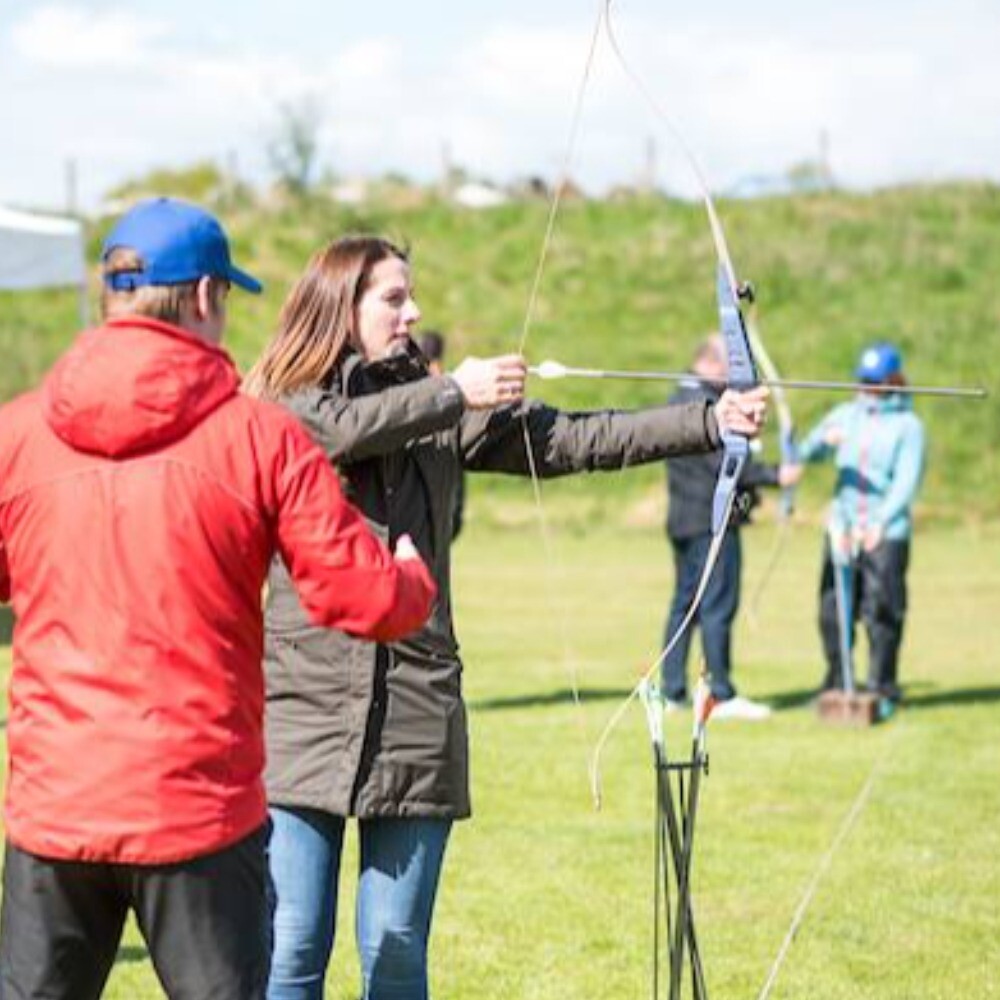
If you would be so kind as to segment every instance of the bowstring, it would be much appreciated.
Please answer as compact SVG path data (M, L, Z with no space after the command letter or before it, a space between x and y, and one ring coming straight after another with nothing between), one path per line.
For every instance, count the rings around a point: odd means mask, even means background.
M713 537L699 584L694 596L682 621L660 654L645 671L615 712L609 719L601 733L591 757L589 770L592 796L595 807L599 809L602 802L601 759L605 746L632 703L641 693L644 685L649 682L674 649L693 621L713 573L726 533L725 527ZM734 490L727 501L723 525L728 525L735 499Z
M573 112L558 177L549 205L544 233L520 331L517 353L523 356L537 307L543 275L554 238L556 222L562 205L563 194L570 180L570 170L576 153L585 97L594 65L603 22L606 12L605 0L599 0L584 66L575 94ZM563 663L569 674L572 698L578 727L585 742L585 732L578 666L570 648L568 618L565 602L556 605L554 598L558 569L562 566L556 554L552 532L543 503L541 483L529 427L528 410L524 408L521 419L523 439L532 489L533 501L542 541L548 579L547 593L549 605L560 627Z
M735 298L739 297L739 286L723 227L715 206L706 177L696 156L679 129L626 58L615 33L611 9L613 0L603 0L603 24L607 41L620 67L653 112L664 124L685 158L696 180L709 223L717 258ZM729 496L721 528L712 541L699 584L684 618L655 661L645 670L640 679L607 722L596 744L590 760L591 793L596 808L600 808L602 798L601 781L601 758L606 744L642 688L671 653L694 620L713 573L727 530L735 498L735 489Z
M523 355L535 313L543 274L554 236L556 222L562 203L563 193L570 179L570 169L576 152L585 95L588 87L604 20L607 15L607 0L599 0L595 21L582 74L575 94L574 107L556 186L550 201L545 230L522 324L517 353Z

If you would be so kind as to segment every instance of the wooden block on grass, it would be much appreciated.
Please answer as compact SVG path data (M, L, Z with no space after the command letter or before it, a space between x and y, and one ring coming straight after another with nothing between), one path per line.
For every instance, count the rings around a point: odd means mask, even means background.
M817 708L820 719L827 723L846 726L865 727L876 724L879 720L879 695L868 692L850 692L839 690L830 690L822 693L817 702Z

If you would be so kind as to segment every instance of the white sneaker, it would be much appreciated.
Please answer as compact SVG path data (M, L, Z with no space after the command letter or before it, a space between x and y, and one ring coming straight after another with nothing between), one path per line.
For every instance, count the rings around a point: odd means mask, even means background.
M738 695L730 699L717 703L711 714L711 720L739 719L754 721L759 721L769 718L773 712L770 706L760 702L756 702Z
M690 708L687 702L668 699L664 699L664 711L668 714L674 714L682 712Z

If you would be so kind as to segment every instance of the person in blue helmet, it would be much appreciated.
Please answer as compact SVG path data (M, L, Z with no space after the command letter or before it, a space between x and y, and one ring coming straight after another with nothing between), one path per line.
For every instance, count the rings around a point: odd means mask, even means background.
M858 380L873 387L829 412L801 443L798 453L803 464L834 460L838 473L830 513L821 573L819 626L826 660L826 673L821 686L825 690L844 686L833 546L837 546L838 563L850 565L853 590L848 624L852 644L856 619L863 621L869 641L868 689L894 705L902 698L898 678L898 662L907 605L906 578L913 526L912 509L922 480L926 453L926 438L923 424L913 411L911 397L890 390L906 384L901 351L891 342L877 342L863 350L854 373Z

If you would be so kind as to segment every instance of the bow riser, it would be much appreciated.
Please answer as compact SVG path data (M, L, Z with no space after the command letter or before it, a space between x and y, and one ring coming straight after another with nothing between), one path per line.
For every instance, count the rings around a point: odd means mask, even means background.
M758 384L759 378L744 320L728 269L720 262L717 273L717 298L720 328L727 352L729 386L739 391L751 389ZM714 536L726 530L741 475L749 457L749 442L746 437L730 432L722 432L724 454L713 498L712 531Z
M743 391L756 387L760 381L743 316L737 297L737 293L732 286L727 268L720 262L717 275L717 299L721 333L726 346L728 365L727 386L738 391Z

